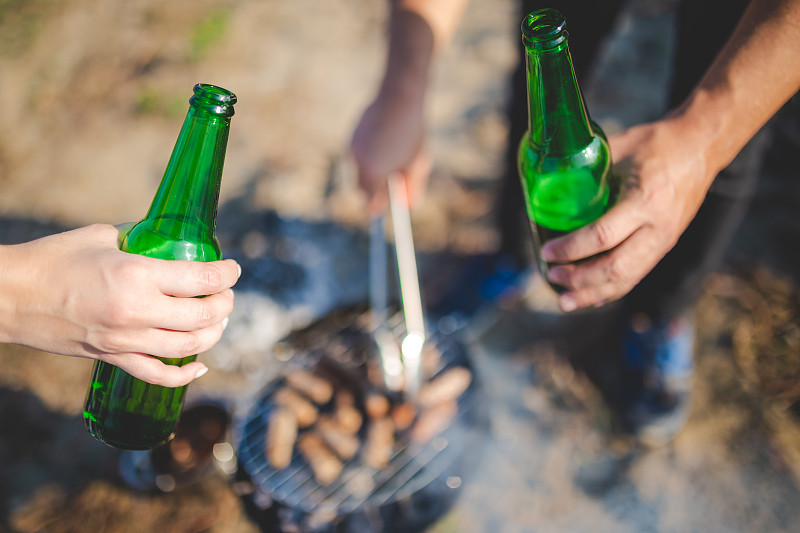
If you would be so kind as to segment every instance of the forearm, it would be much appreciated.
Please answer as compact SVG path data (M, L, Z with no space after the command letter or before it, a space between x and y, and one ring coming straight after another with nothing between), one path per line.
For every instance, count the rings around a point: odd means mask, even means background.
M435 49L440 50L448 44L452 38L460 21L461 15L469 0L391 0L393 11L401 10L407 13L415 14L427 24L434 37Z
M204 365L197 362L178 367L165 365L148 354L160 357L183 357L203 352L215 344L220 337L233 306L233 294L230 289L239 277L239 267L231 260L204 263L189 261L167 261L121 252L118 247L119 230L112 226L99 224L52 235L18 245L0 247L0 342L19 344L58 354L99 359L115 365L146 381L173 387L186 384L203 371Z
M800 56L797 52L800 45L800 0L752 0L733 34L697 86L684 103L672 113L670 119L701 148L705 162L707 179L711 179L731 161L752 137L800 87Z
M388 55L384 77L381 86L381 94L422 100L427 86L429 70L435 54L449 43L456 29L467 0L391 0Z

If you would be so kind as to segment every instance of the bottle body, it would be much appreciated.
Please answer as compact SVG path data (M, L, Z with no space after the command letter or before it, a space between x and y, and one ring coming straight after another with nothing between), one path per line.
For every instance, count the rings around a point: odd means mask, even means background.
M523 41L526 47L526 59L529 111L529 128L520 143L518 154L519 171L527 214L530 222L536 257L540 269L546 279L548 266L541 256L540 250L544 243L591 223L605 213L613 203L616 193L612 179L610 151L606 137L598 125L590 120L572 66L563 16L550 8L530 13L523 22ZM561 287L553 286L559 292Z
M532 149L526 134L520 143L518 159L526 210L529 220L537 263L542 274L546 278L549 265L542 258L540 251L545 242L563 236L592 222L604 214L612 204L616 194L610 179L610 154L607 141L597 127L598 134L588 146L579 153L563 156L543 154ZM554 290L561 292L563 288L551 284Z
M220 247L214 232L222 168L235 96L227 90L211 86L197 85L190 109L161 183L146 217L131 228L122 240L120 248L126 252L167 260L212 261L221 259ZM173 388L147 383L108 363L96 360L85 402L84 418L87 429L95 438L120 449L149 449L165 443L172 437L184 402L187 386ZM196 354L182 358L157 358L165 364L180 366L195 360Z
M126 449L149 449L163 444L171 439L182 409L188 385L174 388L151 384L134 377L118 367L102 361L96 361L93 368L90 386L86 400L84 415L87 428L94 437L117 448ZM216 238L210 242L176 241L153 230L153 222L145 219L131 228L120 247L123 251L161 259L214 261L222 258ZM195 360L196 355L182 358L159 358L164 364L181 366Z

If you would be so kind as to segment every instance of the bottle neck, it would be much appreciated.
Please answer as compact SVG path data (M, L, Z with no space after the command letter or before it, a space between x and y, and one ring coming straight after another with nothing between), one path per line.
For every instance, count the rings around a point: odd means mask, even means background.
M538 150L543 150L554 155L574 153L586 147L592 140L593 132L583 98L573 68L563 16L553 10L543 10L529 14L523 22L523 42L526 48L526 62L529 122L529 142Z
M197 88L160 185L146 216L156 231L175 240L205 240L213 237L216 220L222 173L233 108L216 105L199 96Z

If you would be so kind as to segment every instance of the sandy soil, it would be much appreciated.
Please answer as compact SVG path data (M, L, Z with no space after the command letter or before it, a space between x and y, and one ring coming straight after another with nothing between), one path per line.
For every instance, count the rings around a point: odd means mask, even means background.
M247 265L233 317L224 341L205 356L213 371L191 387L191 399L211 395L235 404L246 401L277 368L269 347L285 333L334 307L365 298L365 215L345 157L349 134L377 84L384 48L384 2L372 1L138 0L127 2L12 0L0 4L0 89L5 104L0 115L0 235L6 244L93 222L115 223L138 219L148 207L177 134L194 82L222 84L238 95L222 190L219 230L224 249ZM763 184L723 267L710 279L698 308L698 367L692 421L671 447L647 452L620 446L607 438L608 415L593 386L562 357L575 347L559 336L567 321L552 310L552 295L534 278L524 298L479 319L471 326L476 367L483 378L491 423L482 457L453 509L432 530L437 532L622 531L797 531L800 527L800 298L797 243L800 191L790 157L797 148L796 123L784 123ZM91 362L3 345L0 358L0 532L257 531L229 480L219 475L169 493L131 490L119 477L119 453L94 441L84 430L80 414ZM426 201L414 213L415 235L421 254L490 251L497 237L487 217L507 134L503 115L509 71L514 67L518 20L513 1L471 2L456 40L437 62L429 105L435 172ZM671 42L671 3L638 1L622 21L587 92L590 110L609 132L661 113ZM586 350L602 335L602 320L585 330Z

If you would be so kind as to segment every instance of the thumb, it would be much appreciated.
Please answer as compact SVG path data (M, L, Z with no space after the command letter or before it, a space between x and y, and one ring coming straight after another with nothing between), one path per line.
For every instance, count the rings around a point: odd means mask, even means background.
M186 385L205 374L209 370L204 364L198 361L194 361L181 366L166 365L154 357L145 354L135 353L120 353L116 354L106 354L101 360L118 367L131 375L148 383L168 387L178 387Z
M115 226L119 232L117 242L117 247L121 246L122 242L127 234L136 224L136 222L123 222L125 223L116 224Z

